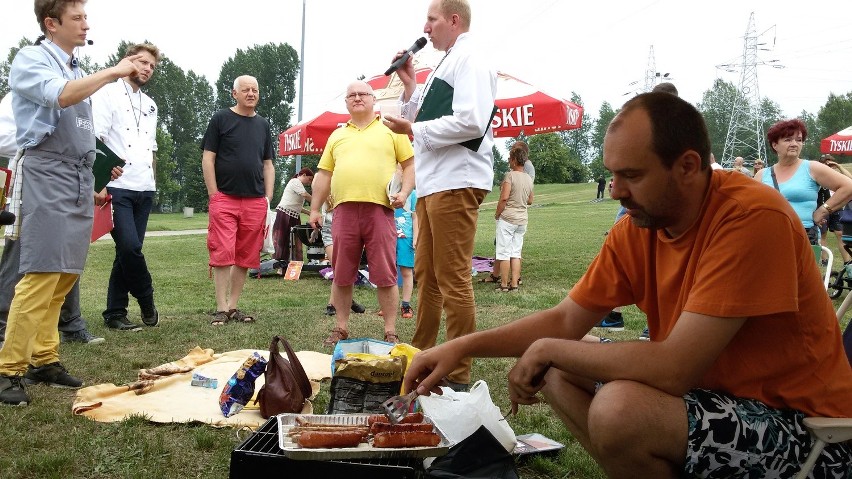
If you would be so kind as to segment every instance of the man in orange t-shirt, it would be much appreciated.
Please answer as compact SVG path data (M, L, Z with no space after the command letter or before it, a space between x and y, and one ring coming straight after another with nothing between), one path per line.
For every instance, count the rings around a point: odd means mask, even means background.
M513 406L538 402L538 392L610 477L793 477L812 448L812 439L802 423L804 416L852 417L852 369L844 353L839 326L799 219L779 192L739 174L711 170L709 137L701 114L678 96L648 92L627 102L608 128L604 144L604 164L614 177L611 196L627 208L629 217L615 224L591 267L559 305L497 328L470 334L417 354L406 375L404 388L427 395L463 357L520 357L509 375L509 391ZM648 317L651 340L598 344L579 341L608 310L623 304L636 304ZM848 443L827 445L817 461L814 476L848 478L852 456ZM814 222L823 221L827 209L814 211Z

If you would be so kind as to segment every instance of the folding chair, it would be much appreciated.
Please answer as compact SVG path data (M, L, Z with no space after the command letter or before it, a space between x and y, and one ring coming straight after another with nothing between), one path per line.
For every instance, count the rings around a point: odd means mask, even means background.
M795 479L805 479L815 465L816 461L822 452L826 444L840 443L846 441L852 441L852 418L835 418L813 417L804 419L804 423L816 440L814 445L800 471Z
M830 249L825 246L817 245L813 245L814 254L818 265L820 264L821 257L824 253L827 257L824 276L824 285L826 289L828 289L832 271L833 257L833 253Z
M816 462L826 445L848 441L852 441L852 418L838 418L810 417L804 419L804 424L814 438L815 442L796 479L805 479L814 467ZM851 290L836 311L836 316L840 321L852 303L852 292ZM828 263L827 274L831 271L831 264L833 257L829 249L823 246L819 249L828 254ZM820 260L820 251L816 245L814 248L816 259ZM828 277L826 276L826 289L828 286Z

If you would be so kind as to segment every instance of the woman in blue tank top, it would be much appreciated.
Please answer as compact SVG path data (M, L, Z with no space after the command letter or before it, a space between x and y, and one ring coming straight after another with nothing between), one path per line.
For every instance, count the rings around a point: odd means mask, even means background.
M817 244L819 238L818 226L826 221L830 213L843 208L852 198L852 179L851 179L821 163L800 159L803 144L807 137L807 129L804 123L798 119L779 121L767 131L767 139L778 158L777 164L763 169L755 173L755 179L777 189L789 202L801 220L804 227L807 231L812 244ZM821 186L835 192L830 199L821 205L817 205L817 193Z

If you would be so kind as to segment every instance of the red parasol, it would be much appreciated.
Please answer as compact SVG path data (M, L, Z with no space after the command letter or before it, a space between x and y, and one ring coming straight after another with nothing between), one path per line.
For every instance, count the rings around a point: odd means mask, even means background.
M522 132L526 135L530 135L581 128L583 107L566 100L549 95L525 82L505 73L498 72L496 105L498 110L491 122L495 137L516 137ZM304 154L321 154L332 131L346 122L350 118L341 95L330 105L329 110L312 119L294 126L279 135L279 152L281 156ZM390 76L378 75L366 81L373 87L376 96L376 110L383 103L397 101L403 89L402 84L395 73ZM419 84L425 83L431 71L430 67L416 70L416 79Z
M852 126L851 126L841 131L822 140L820 146L820 151L823 153L852 155Z

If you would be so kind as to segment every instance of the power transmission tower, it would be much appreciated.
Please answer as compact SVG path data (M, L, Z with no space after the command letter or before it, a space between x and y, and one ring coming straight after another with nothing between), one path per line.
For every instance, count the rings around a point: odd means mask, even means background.
M654 49L652 44L649 51L648 65L645 72L643 90L642 88L642 93L650 92L655 86L664 80L670 80L669 73L662 74L656 71Z
M655 63L654 48L652 44L650 47L648 62L648 65L646 69L645 74L643 92L650 92L655 85L657 75Z
M735 97L731 110L731 115L722 157L719 163L725 168L730 168L733 164L733 159L738 156L743 157L749 165L758 158L764 159L768 167L769 163L766 153L766 148L763 129L763 119L761 113L761 100L758 86L757 65L766 63L759 60L757 54L760 35L756 34L754 11L750 15L748 26L745 33L742 60L741 64L729 64L717 66L728 71L736 71L737 67L741 72L738 90L740 94ZM780 64L771 66L781 68Z
M628 84L629 91L623 94L623 96L632 95L636 95L649 92L660 82L672 80L669 73L662 74L656 71L654 51L653 45L651 45L649 53L648 64L644 76L644 80L642 88L640 90L637 86L640 82L640 80L636 80Z

